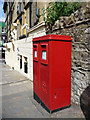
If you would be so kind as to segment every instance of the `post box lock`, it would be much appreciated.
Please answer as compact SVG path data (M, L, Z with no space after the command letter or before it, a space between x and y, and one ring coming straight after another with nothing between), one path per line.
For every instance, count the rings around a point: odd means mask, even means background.
M46 84L43 80L42 85L42 87L45 88L46 86Z
M57 94L55 92L54 97L55 100L57 98Z
M46 95L48 93L47 88L46 82L44 80L42 83L42 89Z

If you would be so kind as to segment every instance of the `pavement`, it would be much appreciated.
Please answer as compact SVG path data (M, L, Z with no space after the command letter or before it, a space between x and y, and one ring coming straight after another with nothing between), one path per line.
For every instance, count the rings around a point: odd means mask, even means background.
M46 110L42 108L42 106L33 99L33 83L28 79L18 72L12 69L7 65L4 62L4 60L0 59L0 71L2 71L2 75L0 75L0 80L1 78L2 82L0 82L0 89L2 86L2 118L84 118L84 116L80 108L80 106L73 103L72 102L71 107L60 111L49 114Z

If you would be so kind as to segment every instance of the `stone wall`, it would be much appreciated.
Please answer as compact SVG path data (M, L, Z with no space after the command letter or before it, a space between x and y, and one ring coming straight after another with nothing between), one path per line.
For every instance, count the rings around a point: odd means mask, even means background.
M47 34L55 34L66 35L70 35L72 39L72 60L71 77L71 100L77 104L81 103L80 102L80 97L82 93L85 89L90 83L90 43L89 45L90 41L90 7L87 3L86 7L81 8L74 13L69 17L60 17L60 19L55 22L54 26L52 26L52 30L50 30L48 26L46 28Z

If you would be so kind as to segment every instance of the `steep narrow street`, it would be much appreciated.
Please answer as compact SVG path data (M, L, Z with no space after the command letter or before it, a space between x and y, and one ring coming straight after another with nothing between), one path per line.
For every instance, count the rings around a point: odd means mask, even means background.
M32 82L22 75L16 71L11 69L11 68L4 63L4 60L0 59L0 71L2 71L2 77L0 74L0 79L2 79L2 84L0 81L0 88L2 85L2 117L5 118L84 118L83 114L79 106L72 104L70 108L56 112L50 115L47 111L42 108L33 98L33 86Z

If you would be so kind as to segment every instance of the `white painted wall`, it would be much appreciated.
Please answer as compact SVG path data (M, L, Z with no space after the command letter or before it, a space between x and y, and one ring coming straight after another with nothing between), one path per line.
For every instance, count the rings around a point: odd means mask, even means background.
M28 78L33 81L33 44L32 40L34 37L38 37L41 36L46 35L45 26L45 25L46 24L42 23L33 28L29 31L28 30L29 37L24 39L14 41L14 40L10 43L5 43L7 44L7 48L10 48L10 53L8 50L6 51L5 56L6 64L8 64L11 68L14 67L14 69L18 71ZM25 72L24 74L24 59L25 61L24 57L27 57L28 65L28 71L27 75ZM19 49L19 55L22 55L22 69L20 69L20 58L18 61L17 48ZM12 43L13 43L15 47L15 51L13 51L13 47Z

